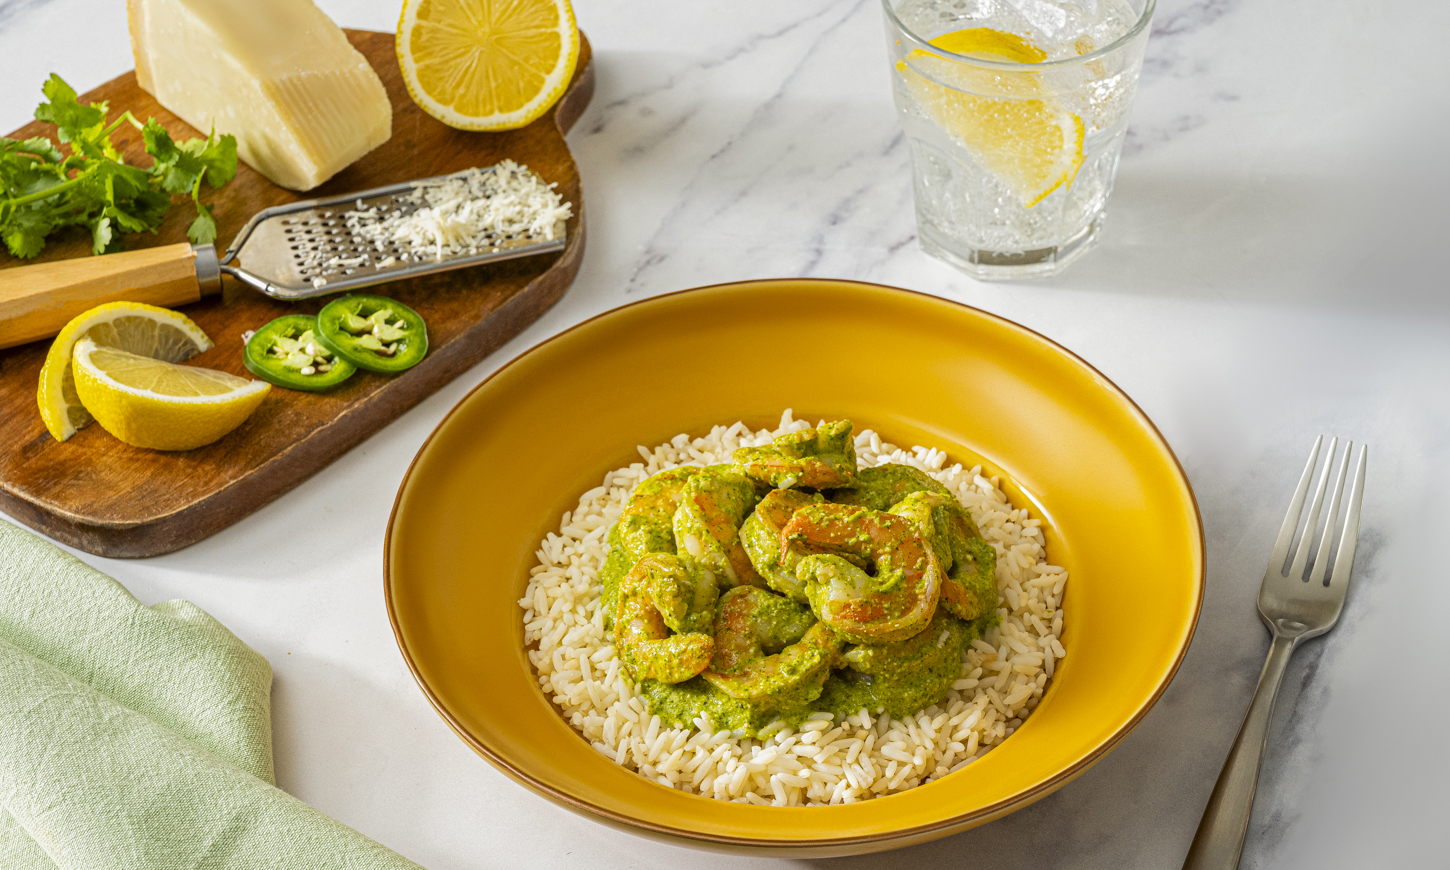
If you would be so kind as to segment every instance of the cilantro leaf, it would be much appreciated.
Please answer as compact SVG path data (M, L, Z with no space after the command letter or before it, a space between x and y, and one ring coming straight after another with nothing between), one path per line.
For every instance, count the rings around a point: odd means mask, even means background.
M238 161L236 138L228 133L217 138L214 131L206 140L194 139L184 143L183 148L195 155L206 169L206 181L212 188L220 188L233 179L237 172Z
M114 201L133 199L151 189L151 175L143 169L109 161L97 165L97 174L107 179L111 185L109 198Z
M91 223L91 230L93 241L93 253L98 255L106 252L113 239L113 233L111 227L111 219L107 217L102 217Z
M68 133L73 130L86 129L104 121L104 111L96 106L83 106L77 102L77 92L56 74L52 74L41 88L48 101L39 105L34 114L37 120L53 124L60 128L61 142L69 141Z
M0 157L11 155L29 155L36 158L45 163L60 163L64 159L62 153L50 140L43 137L36 137L24 140L17 140L0 137Z
M64 159L57 148L47 139L39 138L22 141L0 138L0 192L15 196L34 193L61 183L66 179L66 172L61 164ZM4 201L0 198L0 216L4 211Z
M171 197L162 191L148 190L129 200L116 200L106 208L106 214L114 219L127 232L156 231L171 203Z
M14 256L23 258L36 256L43 247L46 235L53 229L42 210L35 209L22 209L11 215L4 225L3 238L7 248Z
M174 143L169 134L152 118L142 130L147 152L153 156L155 162L150 173L160 181L162 189L173 194L194 194L205 167L199 159L191 153L190 147L198 140L191 140L179 146Z
M190 225L187 232L189 240L196 244L208 244L215 240L217 233L217 228L209 207L198 205L198 216Z
M152 117L146 121L142 129L143 142L146 152L154 158L156 166L172 165L183 152L175 144L169 133Z
M185 163L166 168L160 174L161 187L169 193L180 194L187 194L191 193L203 171L202 167L195 164L195 158L187 158Z
M100 129L105 119L105 104L85 106L78 103L76 91L53 72L41 89L49 101L38 106L35 112L35 119L58 126L58 137L62 143L77 140L89 142L94 140L94 133Z

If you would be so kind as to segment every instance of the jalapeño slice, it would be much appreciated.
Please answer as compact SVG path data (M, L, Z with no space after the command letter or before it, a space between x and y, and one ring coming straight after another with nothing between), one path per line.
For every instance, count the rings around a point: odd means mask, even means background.
M428 345L426 327L423 320L414 310L391 299L372 295L350 295L335 300L324 306L317 316L319 336L326 347L358 367L381 373L397 373L412 367L424 358Z
M256 331L247 341L244 352L244 365L253 374L275 385L294 390L315 391L328 389L346 380L356 371L356 367L325 346L318 337L316 318L310 315L294 314L277 318Z

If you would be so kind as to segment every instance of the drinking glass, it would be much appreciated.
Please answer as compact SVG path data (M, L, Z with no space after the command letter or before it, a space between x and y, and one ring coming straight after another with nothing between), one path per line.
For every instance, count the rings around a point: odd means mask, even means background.
M895 101L910 151L919 239L924 250L982 281L1055 275L1092 248L1101 233L1156 0L883 0Z

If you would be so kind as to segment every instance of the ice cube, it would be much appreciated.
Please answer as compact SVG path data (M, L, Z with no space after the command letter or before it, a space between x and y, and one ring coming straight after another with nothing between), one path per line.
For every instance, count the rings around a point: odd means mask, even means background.
M1041 0L1007 0L1035 28L1049 38L1056 38L1068 21L1068 13L1057 5Z

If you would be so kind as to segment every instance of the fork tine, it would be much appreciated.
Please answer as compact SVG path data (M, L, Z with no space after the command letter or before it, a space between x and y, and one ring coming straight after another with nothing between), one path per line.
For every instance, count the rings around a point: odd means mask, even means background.
M1293 579L1302 579L1310 552L1313 548L1313 543L1324 498L1337 449L1337 437L1331 439L1326 458L1326 462L1316 489L1303 535L1294 556L1293 563L1288 576ZM1328 537L1328 527L1325 535Z
M1367 445L1361 445L1357 465L1349 499L1349 507L1340 538L1339 551L1330 583L1331 586L1346 583L1349 577L1356 552L1367 460Z
M1321 539L1309 580L1320 585L1327 584L1329 575L1328 564L1331 547L1334 541L1334 525L1339 512L1344 487L1348 473L1348 468L1354 442L1348 441L1340 462L1340 466L1336 479L1335 489L1325 521L1325 531Z
M1315 441L1306 467L1295 493L1269 561L1270 570L1275 574L1282 574L1284 564L1300 518L1304 501L1306 497L1317 461L1323 439L1322 434Z

